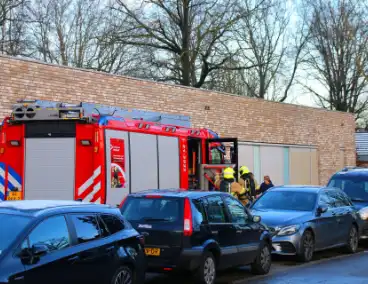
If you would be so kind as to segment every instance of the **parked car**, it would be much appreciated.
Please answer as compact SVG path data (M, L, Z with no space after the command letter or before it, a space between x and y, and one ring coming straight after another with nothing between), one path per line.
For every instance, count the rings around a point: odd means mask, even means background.
M102 284L120 284L143 283L145 271L145 260L143 238L121 215L119 209L104 205L98 205L87 203L63 201L9 201L0 203L0 284L10 283L65 284L95 283Z
M161 272L174 271L189 271L196 276L196 282L210 284L214 283L217 270L243 265L251 264L252 271L256 274L267 274L271 266L271 237L268 231L261 225L259 216L252 216L243 205L229 194L216 192L172 190L151 190L128 195L121 208L122 215L145 237L148 270Z
M359 168L355 167L351 168L348 167L334 174L330 179L327 186L330 187L335 187L339 188L345 192L349 196L351 200L354 205L359 211L360 216L363 221L361 239L368 239L368 168Z
M358 212L350 202L348 196L340 190L336 188L332 188L305 186L279 186L270 189L253 204L250 209L253 214L261 216L263 221L269 228L273 235L272 243L273 247L272 253L286 255L295 255L299 261L306 262L312 260L314 252L336 247L345 247L347 252L353 253L357 252L360 229L361 231Z

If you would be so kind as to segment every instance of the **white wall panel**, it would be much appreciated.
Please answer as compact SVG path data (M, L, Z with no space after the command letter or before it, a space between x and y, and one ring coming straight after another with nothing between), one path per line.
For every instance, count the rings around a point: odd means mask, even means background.
M280 185L284 184L284 148L276 146L260 146L261 172L261 180L258 181L260 184L263 180L264 175L269 175L274 185Z

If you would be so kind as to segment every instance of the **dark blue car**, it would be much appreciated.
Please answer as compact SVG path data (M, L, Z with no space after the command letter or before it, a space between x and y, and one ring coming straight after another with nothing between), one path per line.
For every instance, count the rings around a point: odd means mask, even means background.
M330 179L327 186L339 188L345 192L350 198L354 205L359 211L360 216L364 223L361 238L366 240L368 237L368 168L348 167L334 174Z
M145 270L144 240L121 215L119 210L110 206L68 201L8 201L0 203L0 284L25 284L29 283L46 284L76 284L85 283L108 284L134 284L143 283Z

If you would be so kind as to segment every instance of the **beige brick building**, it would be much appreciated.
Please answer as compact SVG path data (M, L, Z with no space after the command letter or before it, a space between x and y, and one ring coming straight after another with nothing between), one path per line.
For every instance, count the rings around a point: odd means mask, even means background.
M308 165L317 171L311 179L311 183L325 184L332 173L343 166L348 165L355 165L355 123L353 115L349 114L287 104L278 103L214 92L141 80L137 79L51 65L15 58L4 57L0 56L0 114L1 118L9 114L10 107L16 100L24 98L74 102L85 101L145 110L151 110L190 116L194 127L207 127L217 132L222 136L237 137L247 145L259 146L273 144L278 144L296 149L301 146L307 149L316 149L311 159L316 161ZM292 176L293 169L298 166L299 155L289 155L291 162L289 170ZM250 155L257 154L256 147ZM272 165L272 158L269 154L268 159ZM266 172L260 171L258 176Z

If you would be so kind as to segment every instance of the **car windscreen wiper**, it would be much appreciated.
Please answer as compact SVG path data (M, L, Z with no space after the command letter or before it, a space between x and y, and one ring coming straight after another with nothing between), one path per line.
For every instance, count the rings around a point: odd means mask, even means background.
M362 202L368 202L368 200L366 200L359 198L351 198L352 201L355 202L353 201Z
M171 218L155 218L147 217L142 219L147 222L147 221L156 222L166 222L171 221Z

